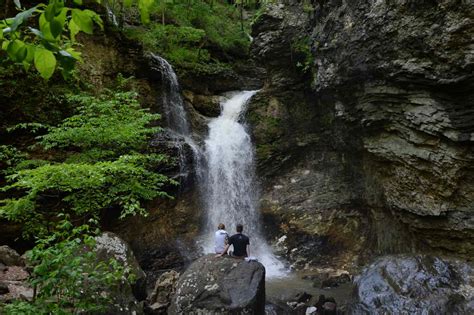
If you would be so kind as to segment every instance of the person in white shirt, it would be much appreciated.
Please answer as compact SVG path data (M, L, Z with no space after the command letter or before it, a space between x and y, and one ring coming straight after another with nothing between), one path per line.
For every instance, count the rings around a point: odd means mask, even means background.
M228 234L225 230L225 226L222 222L218 225L218 229L215 233L215 253L218 254L222 254L228 243L228 238L229 238Z

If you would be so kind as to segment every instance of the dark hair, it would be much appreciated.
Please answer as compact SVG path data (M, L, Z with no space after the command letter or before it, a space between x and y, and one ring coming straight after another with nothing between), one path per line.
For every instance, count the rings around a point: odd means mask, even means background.
M243 225L241 224L237 224L236 229L237 232L242 232L243 230Z

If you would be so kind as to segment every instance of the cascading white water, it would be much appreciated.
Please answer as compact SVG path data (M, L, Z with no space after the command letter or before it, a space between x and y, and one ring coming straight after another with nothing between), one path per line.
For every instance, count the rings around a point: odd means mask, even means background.
M166 133L164 138L170 139L177 151L180 172L177 177L181 183L186 182L191 171L187 161L187 152L185 144L193 150L193 157L196 163L195 164L199 163L200 157L200 151L198 147L191 137L190 127L188 122L180 87L177 76L169 62L157 55L150 54L153 61L152 66L157 72L161 74L162 90L162 94L160 99L162 103L164 117L167 123Z
M213 241L212 237L219 223L224 223L227 227L228 232L232 234L235 230L236 224L241 223L244 227L244 233L250 237L251 247L250 245L251 256L255 256L266 266L267 276L272 277L284 275L283 264L276 259L261 234L260 227L261 222L258 211L258 186L255 179L254 149L251 138L243 124L239 122L248 102L257 91L243 91L235 94L229 99L221 104L221 114L209 123L209 134L205 142L205 150L204 154L205 160L204 170L201 174L202 185L207 218L205 247L208 252L213 252Z
M182 175L186 173L186 168L183 150L179 140L183 139L193 150L198 179L206 209L207 221L205 232L206 237L205 246L208 253L213 251L213 235L218 223L222 222L227 225L229 234L233 232L237 223L244 224L244 233L250 237L251 247L251 255L256 257L266 266L266 273L268 277L278 277L286 274L283 264L277 260L261 235L258 208L258 186L255 179L254 148L249 135L245 127L239 120L250 98L254 95L257 91L245 91L236 93L229 99L221 104L221 115L209 123L209 135L205 142L204 154L192 139L185 111L177 77L171 65L164 59L156 55L151 55L162 75L163 93L163 104L164 114L169 127L168 134L175 139L181 159L180 163Z
M159 56L152 54L153 59L157 61L162 75L163 95L162 95L164 114L168 124L169 128L181 136L189 136L190 132L190 128L187 119L183 101L177 76L172 67L165 59Z

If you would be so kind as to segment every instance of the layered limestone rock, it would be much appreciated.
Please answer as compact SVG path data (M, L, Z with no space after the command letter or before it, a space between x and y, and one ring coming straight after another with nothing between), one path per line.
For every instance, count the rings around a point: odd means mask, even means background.
M266 215L268 225L274 224L274 236L288 235L284 243L289 252L299 250L295 231L323 244L347 243L353 258L343 260L346 265L367 248L377 252L405 252L415 250L435 250L439 252L451 252L467 257L473 249L474 151L473 71L474 57L470 40L474 33L472 18L473 4L468 1L375 1L363 0L349 1L315 1L310 9L295 0L268 6L254 27L253 55L265 65L268 75L264 90L254 98L249 114L257 147L260 174L264 176L263 210ZM311 43L314 62L311 78L298 72L289 56L291 49L291 35L307 38ZM311 253L304 254L304 261L312 261L326 246L320 245Z

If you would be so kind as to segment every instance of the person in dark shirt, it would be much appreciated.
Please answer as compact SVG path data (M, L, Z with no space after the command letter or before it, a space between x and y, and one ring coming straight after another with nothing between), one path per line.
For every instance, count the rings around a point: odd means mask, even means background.
M240 258L248 257L250 256L249 243L249 239L246 235L242 234L243 229L243 225L241 224L237 224L236 228L237 234L235 234L229 238L228 243L225 248L223 252L219 255L217 256L222 256L226 254L231 244L234 248L232 255L232 256Z

